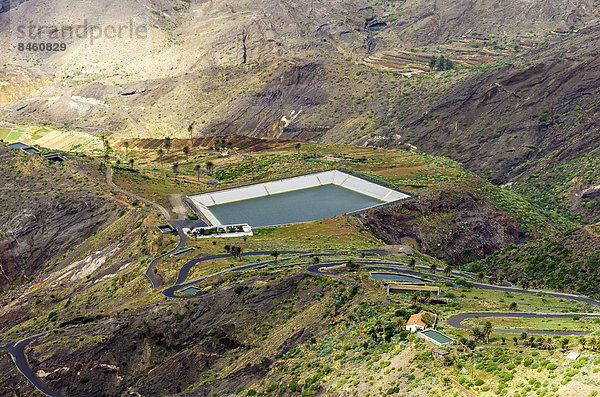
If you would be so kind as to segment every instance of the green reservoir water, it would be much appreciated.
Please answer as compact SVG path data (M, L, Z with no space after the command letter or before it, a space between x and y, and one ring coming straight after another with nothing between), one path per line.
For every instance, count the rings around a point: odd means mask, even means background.
M251 199L233 202L209 207L209 209L219 220L223 224L247 223L252 226L256 227L312 221L323 219L337 215L362 209L383 203L379 200L332 184Z
M453 342L453 340L441 333L435 330L427 330L420 332L423 334L433 339L437 342L441 344L447 344Z
M193 287L189 287L181 291L180 292L184 294L194 294L198 292L200 290L197 288Z

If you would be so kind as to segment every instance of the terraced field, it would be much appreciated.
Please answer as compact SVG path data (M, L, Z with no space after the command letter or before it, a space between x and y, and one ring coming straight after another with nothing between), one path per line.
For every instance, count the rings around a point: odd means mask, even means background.
M102 146L99 138L86 133L71 131L63 131L50 128L41 128L33 126L21 127L4 128L0 129L0 138L8 143L21 142L31 145L39 146L47 149L74 152L97 152Z

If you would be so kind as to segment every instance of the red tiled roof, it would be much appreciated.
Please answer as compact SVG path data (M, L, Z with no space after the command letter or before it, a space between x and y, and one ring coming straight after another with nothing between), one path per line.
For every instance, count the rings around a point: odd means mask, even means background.
M412 325L416 325L425 328L427 327L427 325L422 319L423 314L427 313L423 311L419 312L421 313L411 315L407 323L407 326Z

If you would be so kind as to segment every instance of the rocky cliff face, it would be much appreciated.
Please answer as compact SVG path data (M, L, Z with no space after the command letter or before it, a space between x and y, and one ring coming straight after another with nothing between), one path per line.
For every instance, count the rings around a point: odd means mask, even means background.
M399 131L410 129L414 131L410 142L427 151L449 156L465 164L482 175L489 171L494 182L504 183L519 177L534 162L552 153L554 165L598 148L600 140L596 123L599 108L594 98L600 89L600 80L596 71L600 63L597 53L597 39L600 29L594 27L577 39L543 46L525 55L537 60L533 63L520 61L499 67L455 84L421 112L408 117L406 122L399 124Z
M51 343L43 345L44 355L38 355L34 349L27 354L33 367L41 369L45 381L53 390L69 396L93 396L109 393L117 395L136 393L143 395L182 395L190 385L201 385L192 395L225 395L241 386L260 381L270 369L277 354L284 354L326 329L327 325L312 309L315 294L332 295L326 286L312 284L313 278L301 272L279 277L260 277L235 283L243 288L243 292L234 292L234 285L228 285L206 294L195 303L169 302L163 300L109 317L99 316L85 319L75 328L72 323L62 324L56 332L65 343ZM30 387L26 381L16 384L20 378L0 381L0 390L19 387L29 391ZM283 302L289 302L295 308L293 315L277 315ZM10 370L10 359L0 357L0 369ZM219 379L208 381L213 373L219 373ZM266 337L257 342L256 334ZM301 322L307 315L311 323Z
M4 290L13 285L20 285L51 264L50 259L59 260L57 254L64 253L100 228L112 214L107 208L112 205L110 200L95 193L101 194L102 190L88 178L72 171L69 164L61 165L53 165L39 156L26 154L19 150L9 149L0 143L0 163L4 165L0 170L0 194L2 209L0 213L0 290Z
M493 201L485 199L474 190L463 187L449 187L425 192L415 199L399 204L378 208L361 215L362 220L368 223L374 232L390 244L415 244L418 250L451 263L462 264L484 258L497 250L512 244L518 244L524 241L527 236L514 216L495 207Z
M47 83L41 75L33 75L28 69L15 67L8 67L6 68L0 69L0 79L4 84L0 84L0 106L6 105L12 103L17 102L25 97L32 92L40 88Z

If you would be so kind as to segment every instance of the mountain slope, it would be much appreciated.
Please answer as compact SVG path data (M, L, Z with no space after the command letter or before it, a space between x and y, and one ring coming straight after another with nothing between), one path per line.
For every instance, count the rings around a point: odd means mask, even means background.
M63 260L69 249L78 244L102 228L114 221L118 209L115 203L105 196L105 188L88 175L94 175L93 164L84 161L76 165L79 169L69 165L54 165L40 156L27 154L18 149L8 149L4 144L0 144L0 178L3 182L0 194L0 291L5 291L10 287L16 287L33 280L52 260L54 267Z

